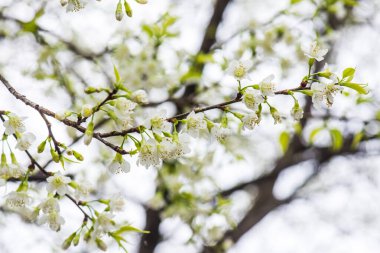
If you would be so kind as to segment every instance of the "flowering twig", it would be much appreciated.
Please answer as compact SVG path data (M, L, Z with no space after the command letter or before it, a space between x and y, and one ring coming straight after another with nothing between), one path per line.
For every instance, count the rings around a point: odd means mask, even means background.
M32 167L35 166L37 167L39 171L40 171L47 177L54 175L52 173L45 170L35 159L28 150L24 150L27 155L31 163ZM78 202L70 195L69 194L65 194L65 196L71 200L79 209L84 215L84 219L86 220L90 218L90 217L83 209L80 205L79 206L80 201ZM1 112L3 111L0 111L0 119L4 122L5 120ZM13 133L13 137L17 140L17 136L14 134ZM51 132L50 127L48 127L49 129L49 133Z
M20 100L25 104L33 108L39 112L41 114L55 118L56 118L56 113L30 100L23 95L16 91L2 75L0 73L0 80L9 91L14 97ZM105 140L101 137L99 133L95 133L94 132L93 137L120 154L128 154L128 152L109 142ZM62 119L58 120L60 121L66 125L74 128L83 133L87 132L86 131L86 127L80 126L77 122L67 119Z

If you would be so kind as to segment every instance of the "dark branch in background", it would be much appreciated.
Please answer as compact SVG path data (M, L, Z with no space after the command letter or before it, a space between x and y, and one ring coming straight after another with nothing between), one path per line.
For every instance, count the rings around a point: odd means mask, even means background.
M145 230L152 232L149 234L143 234L141 239L139 248L138 253L153 253L155 248L160 243L161 239L159 230L159 226L161 222L160 211L147 208L146 211L146 221ZM217 29L219 25L222 21L223 15L228 5L233 0L217 0L214 7L213 13L205 32L199 52L200 53L208 53L213 45L216 41L216 35ZM181 97L176 104L178 114L184 113L188 105L192 105L195 94L196 94L197 84L193 83L186 86L184 93ZM199 72L203 70L204 65L193 66L199 69Z
M258 193L253 205L239 222L235 228L230 230L225 233L215 246L210 246L204 247L202 253L215 253L223 251L223 244L227 239L231 240L235 243L247 232L258 223L269 213L285 203L289 203L297 193L297 190L290 197L285 200L277 200L273 194L273 188L281 172L290 166L298 163L302 161L302 158L298 161L295 157L297 153L306 154L309 150L308 146L302 142L302 136L294 135L285 154L279 159L278 159L274 168L269 174L260 178L247 183L242 184L224 192L224 194L232 194L235 190L239 190L251 186L256 187ZM325 163L335 156L357 151L350 149L352 138L346 138L344 141L343 148L338 152L334 152L329 149L313 149L310 151L314 152L316 165L319 166L323 163ZM331 26L336 30L342 27L346 20L341 20L339 24L335 23L336 20L329 18L327 22L335 22L329 26ZM310 98L308 98L304 109L306 115L310 115L311 111L312 103ZM304 117L301 122L302 129L307 125L308 118ZM323 65L320 61L316 66L316 72L322 69ZM312 178L307 178L302 186L306 185L310 180ZM330 51L326 58L330 58L333 47L332 45ZM312 177L316 176L320 170L316 170L313 174ZM325 30L320 33L325 33Z

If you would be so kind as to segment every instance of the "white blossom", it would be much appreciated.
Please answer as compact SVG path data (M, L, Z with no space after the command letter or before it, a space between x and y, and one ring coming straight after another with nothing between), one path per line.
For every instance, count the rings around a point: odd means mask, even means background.
M331 107L334 101L334 95L338 92L342 91L344 89L340 86L335 84L335 82L329 83L327 83L329 84L316 82L311 85L311 90L313 91L312 100L313 104L315 108L319 109L321 108L323 104L325 104L329 107Z
M141 145L138 159L137 164L139 165L146 166L144 167L148 168L151 166L158 166L160 163L160 161L157 148L157 144L155 140L150 138L147 142L144 138L141 143Z
M176 147L174 152L176 157L179 157L184 155L190 152L191 151L189 147L190 143L190 136L186 133L179 133L176 137L175 141Z
M26 118L24 117L19 117L15 114L11 113L8 116L8 118L3 124L5 128L5 134L10 135L16 133L22 133L26 131L23 121Z
M197 114L193 111L187 116L186 121L186 130L190 135L194 137L198 137L201 130L205 130L207 127L207 123L204 118L204 114L203 113L199 113Z
M22 151L24 151L30 148L30 147L35 140L36 138L34 134L29 132L21 135L21 136L17 141L16 148Z
M40 225L47 223L48 223L50 229L54 231L59 231L61 227L65 222L64 218L61 215L60 217L60 213L56 211L52 211L42 215L38 220L37 223Z
M231 130L229 128L223 127L219 124L215 124L212 128L211 130L211 134L216 138L216 140L222 143L226 140L227 137L231 135Z
M274 75L272 74L264 78L260 83L260 89L263 95L266 96L274 96L275 94L275 84L273 83Z
M86 118L91 116L93 112L93 110L92 106L88 104L84 104L81 109L81 114L83 117L87 117Z
M315 60L320 61L324 60L324 56L327 54L328 50L329 49L323 48L322 49L318 43L318 42L315 41L310 44L311 45L305 46L301 49L303 50L305 55L310 58Z
M47 199L39 205L39 207L42 211L44 213L59 212L60 210L59 203L57 199L53 197L50 197Z
M234 76L236 79L240 80L244 78L245 78L253 64L252 61L249 60L245 61L241 61L233 60L230 64L227 71L230 75Z
M264 100L264 99L259 91L252 88L247 88L244 92L243 97L243 101L247 108L251 109L255 111L258 109L259 104L263 102Z
M66 7L66 12L75 12L80 10L84 8L84 4L80 1L82 0L68 0L67 9Z
M147 91L141 90L137 90L133 92L131 96L132 100L136 102L136 103L143 104L147 104L149 102L147 93L145 92Z
M48 181L47 187L47 191L54 194L57 193L61 196L62 196L68 193L69 192L68 183L72 182L70 181L72 180L68 177L64 176L59 172L58 172L54 174L54 175L47 178L47 183Z
M14 191L8 194L5 202L8 207L13 208L22 208L27 206L31 201L31 197L24 191Z
M242 118L243 126L243 128L251 130L253 130L256 125L258 125L258 124L260 120L256 113L252 112L247 114Z
M8 167L9 171L8 172L8 176L14 178L20 178L24 176L26 172L26 171L25 167L20 165L21 164L11 163L13 164L9 164ZM0 173L1 175L1 171Z
M166 110L157 110L159 111L154 111L152 112L150 117L147 120L145 124L145 128L146 126L149 130L151 127L154 132L170 132L172 125L172 124L167 121L166 120Z
M95 237L101 236L105 233L109 232L110 231L114 228L115 223L113 220L114 215L111 213L107 212L103 212L99 214L98 213L96 221L94 225L94 233Z
M123 173L128 173L130 170L130 166L129 162L124 159L121 154L117 153L115 156L115 157L111 163L108 167L109 171L114 174Z
M297 102L293 107L291 111L291 115L294 119L294 120L298 121L302 119L303 117L304 112L302 108Z
M121 131L129 129L133 127L134 121L131 116L130 114L125 114L123 118L117 118L115 121L116 129L119 131Z
M162 141L158 144L158 152L161 159L172 159L176 157L175 155L176 145L171 138L167 137L164 137Z
M270 107L270 112L274 120L274 124L277 124L282 122L282 120L281 116L279 112L276 108L272 107Z
M117 99L116 98L114 106L116 117L121 118L125 117L129 117L130 113L132 113L135 108L137 105L136 103L126 98L122 97Z
M118 212L123 211L125 203L125 198L120 194L115 194L115 195L111 197L109 204L110 210L112 212Z

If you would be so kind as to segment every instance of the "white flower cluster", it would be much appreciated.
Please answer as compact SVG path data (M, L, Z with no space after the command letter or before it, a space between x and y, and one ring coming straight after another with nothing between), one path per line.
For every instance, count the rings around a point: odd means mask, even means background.
M17 141L16 148L22 151L25 151L30 148L32 144L35 140L36 138L34 134L29 132L25 133L26 129L23 120L26 118L22 117L18 117L15 113L10 113L6 115L8 118L3 124L5 128L5 133L6 135L10 135L15 134L17 137Z
M57 199L53 197L50 197L47 199L39 205L39 209L42 210L42 215L38 218L37 223L37 224L41 225L47 223L48 223L49 227L54 231L59 231L61 227L65 222L64 218L60 215L60 210L59 203Z

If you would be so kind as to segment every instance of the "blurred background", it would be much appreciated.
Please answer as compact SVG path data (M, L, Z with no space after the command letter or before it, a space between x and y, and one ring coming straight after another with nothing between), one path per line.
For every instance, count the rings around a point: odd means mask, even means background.
M142 109L136 121L142 122L145 111L154 107L165 108L171 116L205 105L211 105L235 97L236 81L225 72L231 60L253 60L253 68L244 84L257 83L270 74L275 74L278 90L297 87L307 72L307 59L302 52L301 47L317 39L330 51L325 61L317 64L316 71L323 69L326 61L334 72L341 73L347 66L356 68L355 83L368 83L371 92L366 96L349 91L337 96L331 110L315 110L306 96L298 96L306 114L298 125L290 116L293 101L286 96L273 99L273 104L281 113L284 122L274 125L268 111L264 111L262 122L255 129L230 136L223 146L205 139L192 141L192 152L187 157L147 170L136 165L133 156L131 173L112 175L106 170L114 154L96 141L85 147L79 134L57 122L52 122L55 135L63 142L72 145L86 157L83 163L69 166L65 172L91 187L89 200L120 193L127 198L125 210L117 217L152 233L128 237L127 249L131 252L147 253L194 252L251 252L284 253L310 252L341 253L355 252L378 253L380 246L380 158L379 154L380 114L378 81L380 77L380 0L299 1L279 0L262 1L250 0L151 0L146 6L131 2L133 18L124 17L121 22L115 21L116 0L88 0L84 9L77 12L67 12L58 1L1 0L0 5L0 72L22 94L55 112L78 111L84 103L95 104L102 99L102 95L87 95L82 91L87 87L111 87L113 80L113 65L117 66L122 77L131 89L143 88L148 92L151 104ZM63 240L79 226L83 216L68 200L62 200L61 211L67 222L58 233L28 222L18 215L2 208L0 214L0 252L63 252L60 246ZM9 110L26 117L26 127L38 137L32 153L51 171L56 171L57 164L49 163L49 155L37 154L36 146L48 135L42 119L37 112L18 101L0 84L0 110ZM172 18L176 21L160 40L150 32ZM44 180L37 174L33 180L36 195L46 195ZM81 243L78 247L69 248L68 252L98 252L97 246ZM100 118L97 123L102 131L113 129L116 125L105 118ZM0 192L3 197L18 184L9 182ZM221 117L220 113L211 110L206 116L216 119ZM117 245L111 244L108 252L120 252ZM238 110L246 111L242 105L233 105Z

